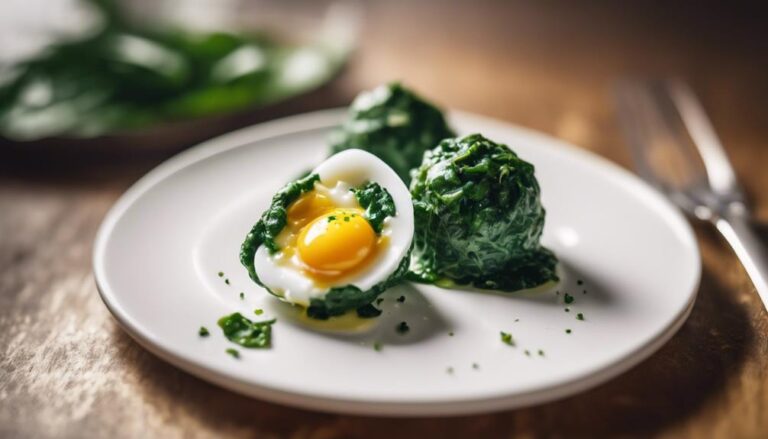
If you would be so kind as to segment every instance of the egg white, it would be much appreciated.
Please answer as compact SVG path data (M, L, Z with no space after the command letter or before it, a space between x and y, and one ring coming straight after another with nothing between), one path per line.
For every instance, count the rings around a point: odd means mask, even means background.
M289 302L309 307L311 299L322 299L330 288L353 285L364 291L387 279L396 269L410 248L414 232L414 221L412 201L409 190L395 172L376 156L361 150L351 149L337 153L318 166L313 172L319 176L319 183L328 188L326 194L335 206L343 208L358 207L358 203L350 188L358 187L370 181L375 182L387 190L392 197L397 214L384 220L381 236L389 237L387 244L365 268L353 274L339 279L328 288L318 287L312 279L305 276L302 271L302 265L297 253L288 262L281 252L271 255L266 247L262 245L257 250L254 257L254 266L260 281L273 292Z

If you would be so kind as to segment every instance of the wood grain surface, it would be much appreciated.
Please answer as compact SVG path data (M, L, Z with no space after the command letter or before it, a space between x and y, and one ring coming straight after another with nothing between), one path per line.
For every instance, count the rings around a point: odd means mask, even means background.
M737 259L709 226L695 226L705 265L698 300L688 322L664 348L629 372L591 391L557 402L526 409L477 416L437 419L382 419L324 414L293 409L246 398L203 382L167 364L142 349L120 329L98 297L91 271L91 251L94 234L108 208L131 183L166 157L162 154L150 155L142 148L141 152L94 158L69 154L61 157L0 152L0 436L9 438L68 437L264 437L268 438L425 437L646 437L735 438L768 437L768 317ZM678 76L691 82L702 98L753 201L758 222L768 220L768 128L765 26L758 21L758 12L734 5L692 9L664 4L603 2L395 2L368 3L360 52L334 90L334 97L313 103L319 107L349 100L358 90L399 78L445 106L477 112L548 132L628 167L628 155L618 129L610 94L613 81L624 75ZM757 224L766 239L768 229Z

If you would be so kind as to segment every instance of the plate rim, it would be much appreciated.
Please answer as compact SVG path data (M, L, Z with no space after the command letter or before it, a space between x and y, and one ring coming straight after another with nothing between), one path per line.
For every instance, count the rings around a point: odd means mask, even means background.
M347 108L333 108L286 117L246 127L208 140L163 161L134 183L120 196L104 217L94 240L92 259L94 278L100 298L122 328L141 346L163 360L197 377L241 394L284 405L319 411L345 414L412 417L441 415L446 416L473 414L511 409L534 405L570 396L597 386L623 373L651 356L677 332L687 319L696 301L701 279L701 257L699 247L692 228L681 212L656 190L633 174L608 159L544 133L507 122L467 112L452 110L448 112L449 119L473 120L516 132L580 156L585 160L595 162L607 171L632 184L632 191L640 190L662 207L670 220L677 223L677 228L693 246L694 280L687 304L656 336L627 356L565 383L559 382L532 391L498 396L456 399L427 398L415 401L374 401L297 392L246 381L211 368L162 347L156 336L140 331L138 323L122 309L107 279L104 257L109 239L118 221L133 204L156 185L180 170L218 154L255 142L290 134L332 127L339 124Z

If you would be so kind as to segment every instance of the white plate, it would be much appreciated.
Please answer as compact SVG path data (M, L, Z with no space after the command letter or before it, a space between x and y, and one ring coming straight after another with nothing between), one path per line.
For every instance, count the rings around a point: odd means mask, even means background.
M311 330L295 321L283 305L251 282L237 258L241 241L280 185L325 158L328 130L339 122L344 112L333 110L299 116L244 129L208 142L167 161L139 181L116 203L103 222L95 243L94 268L102 299L126 331L148 350L187 371L232 390L279 403L332 412L405 416L462 414L518 407L560 398L594 386L630 368L658 349L684 322L694 302L700 275L700 258L691 228L674 207L635 177L607 161L552 138L511 125L464 113L452 113L452 123L462 133L478 132L508 145L536 166L547 214L544 242L561 257L562 282L544 291L507 294L442 289L420 285L407 285L385 292L384 313L367 332L344 335ZM264 317L277 316L272 350L242 349L239 361L224 353L233 346L215 325L218 317L237 311L252 317L254 308L265 308ZM513 333L517 347L501 343L499 331ZM412 331L400 336L394 326L406 320ZM576 298L566 313L562 294L567 292ZM210 328L211 336L203 339L196 333L202 324ZM374 341L382 344L380 352L373 349ZM222 270L230 285L216 274ZM394 300L403 294L405 303Z

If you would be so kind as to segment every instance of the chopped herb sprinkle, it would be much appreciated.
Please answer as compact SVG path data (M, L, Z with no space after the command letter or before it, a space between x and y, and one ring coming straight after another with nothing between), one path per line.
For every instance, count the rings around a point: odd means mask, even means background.
M378 352L381 351L382 347L381 343L379 342L374 342L373 345L373 349Z
M580 279L577 280L577 285L582 285L583 283L584 282Z
M206 327L202 326L201 325L198 332L199 336L204 337L205 337L209 336L210 332L209 331Z
M545 354L543 350L539 349L538 351L538 355L543 357L544 355L545 357Z
M572 330L571 329L567 329L564 331L568 334L571 334L572 332Z
M376 304L379 305L383 302L384 299L382 298L377 298L376 300Z
M242 301L245 297L245 296L244 292L240 292L239 295L239 296Z
M397 301L401 303L404 303L405 301L405 296L401 296L397 298Z
M476 370L480 368L479 367L478 363L472 363L472 368Z
M531 354L529 350L525 350L524 352L526 356L530 356Z
M584 317L583 313L578 313L576 317L579 320L583 320L581 321L585 320Z
M225 284L230 285L230 281L227 277L227 279L225 279Z
M565 312L570 312L570 308L566 307L565 310Z
M408 322L402 321L404 322L401 322L397 325L396 330L398 333L403 334L407 333L410 329L410 328L407 323Z
M332 221L336 220L336 216L335 216L332 215L327 217L328 222L332 222Z
M254 314L257 315L262 315L264 313L263 309L258 309L258 308L254 310Z
M449 332L448 335L452 337L454 336L454 332Z
M564 301L566 304L570 304L574 302L574 297L567 293L565 293L564 296Z
M454 371L453 367L448 367L446 370L447 373L452 375L454 372Z
M511 334L506 332L501 331L500 333L501 341L506 344L511 346L515 346L515 342Z
M219 270L218 275L219 277L223 277L224 276L224 272L220 271Z
M513 321L515 322L519 322L519 320L521 319L517 318Z
M225 352L230 355L234 358L240 358L240 355L239 351L233 348L227 348Z
M344 219L345 222L349 222L350 221L350 217L349 216L345 216Z

